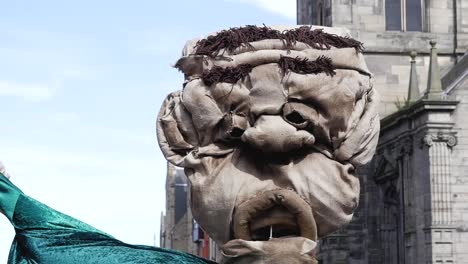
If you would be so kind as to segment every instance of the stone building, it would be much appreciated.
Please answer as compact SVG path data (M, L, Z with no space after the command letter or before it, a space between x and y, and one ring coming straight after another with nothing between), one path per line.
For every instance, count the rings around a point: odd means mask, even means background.
M369 166L360 170L361 184L361 195L360 204L350 225L323 240L320 245L319 256L321 263L381 263L385 264L422 263L468 263L468 115L468 56L466 52L468 45L468 1L464 0L298 0L298 24L309 24L344 27L349 28L354 37L365 43L365 55L368 66L375 76L375 85L381 96L381 133L376 155Z
M348 28L355 38L365 43L365 49L366 61L375 76L375 84L381 95L382 103L381 111L382 117L394 112L396 109L395 100L403 101L407 93L409 78L409 54L412 50L418 53L416 69L420 83L420 94L426 86L429 57L429 41L433 40L437 42L439 53L439 62L443 76L456 62L457 58L465 54L468 44L468 1L464 0L297 0L297 24L310 24Z
M160 243L160 247L182 251L205 258L213 260L219 259L219 251L217 246L199 226L193 218L189 205L190 189L183 169L174 166L168 163L166 182L166 212L161 214Z

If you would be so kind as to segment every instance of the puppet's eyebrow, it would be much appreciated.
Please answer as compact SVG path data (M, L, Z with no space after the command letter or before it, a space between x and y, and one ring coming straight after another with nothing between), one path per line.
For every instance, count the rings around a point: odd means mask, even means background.
M336 67L332 63L331 57L321 56L312 62L307 58L300 58L298 57L294 58L285 56L281 56L278 63L283 75L290 71L301 74L313 74L324 73L330 76L334 76ZM225 68L217 66L203 72L201 78L206 85L209 86L219 82L231 83L233 84L245 78L252 70L255 66L248 64L241 64L235 67L229 67Z
M210 86L215 83L222 82L231 83L233 84L240 80L242 80L250 73L254 66L249 64L241 64L235 67L230 67L224 68L217 66L215 66L209 70L202 72L201 78L206 85Z
M302 42L310 46L315 49L322 50L328 50L332 47L339 48L354 48L357 52L362 52L364 48L362 43L352 38L340 36L324 32L322 28L313 30L311 26L305 26L283 31L276 30L265 26L259 27L250 25L245 27L231 28L228 30L223 30L216 34L200 40L196 43L194 55L205 55L215 57L223 50L231 52L242 45L254 50L250 42L253 42L268 39L280 39L284 44L284 48L288 50L292 49L296 42Z
M285 75L289 71L301 74L312 74L325 73L326 75L333 76L336 74L336 68L333 64L331 58L322 55L318 57L315 61L311 61L307 58L300 58L298 57L294 58L285 56L281 56L278 62L280 68Z

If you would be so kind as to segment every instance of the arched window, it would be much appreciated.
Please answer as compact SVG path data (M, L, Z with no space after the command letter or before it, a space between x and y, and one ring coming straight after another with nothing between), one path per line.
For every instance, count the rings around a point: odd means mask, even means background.
M386 30L399 31L423 31L423 17L422 0L385 0L385 7Z

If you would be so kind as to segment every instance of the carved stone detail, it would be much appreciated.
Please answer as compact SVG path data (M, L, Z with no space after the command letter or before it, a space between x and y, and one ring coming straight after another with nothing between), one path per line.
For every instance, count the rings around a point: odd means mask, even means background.
M398 156L411 155L413 152L413 141L412 137L406 137L400 141L398 146L399 150Z
M448 135L447 138L447 145L450 147L454 147L457 143L458 142L456 137L452 135Z
M424 136L421 140L421 148L425 146L423 145L430 147L433 145L433 139L434 135L432 135L428 134Z
M452 221L452 195L450 178L451 176L451 155L450 146L448 143L449 138L445 141L437 141L433 143L433 147L429 149L430 166L431 188L431 199L432 203L431 207L432 215L432 225L449 225Z
M421 143L420 148L422 148L425 146L429 147L433 146L434 141L435 142L444 142L448 145L447 146L451 148L457 145L458 140L457 139L453 134L449 134L441 132L440 132L436 134L428 134L424 135L421 139Z

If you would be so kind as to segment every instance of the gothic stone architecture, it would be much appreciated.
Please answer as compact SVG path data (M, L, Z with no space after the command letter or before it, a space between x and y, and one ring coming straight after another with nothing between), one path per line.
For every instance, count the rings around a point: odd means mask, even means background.
M187 252L191 254L214 260L220 259L220 254L216 244L199 226L193 218L189 205L190 189L187 182L187 178L182 168L178 168L168 163L166 181L166 212L161 214L160 239L160 247L167 248Z
M468 56L466 52L468 45L468 0L298 0L298 23L345 27L350 29L354 37L365 43L366 60L370 70L375 74L375 85L381 96L381 133L376 155L369 166L360 170L361 184L361 202L352 222L349 226L321 241L319 256L321 263L368 263L391 264L468 263Z
M382 117L396 111L395 101L397 97L401 102L406 95L409 79L409 53L414 50L419 54L416 67L420 82L420 92L422 93L426 85L429 56L429 41L434 39L437 43L442 74L446 73L459 57L465 53L468 45L468 1L464 0L297 0L298 9L297 16L298 24L309 24L348 28L354 37L365 43L366 63L375 75L375 84L381 95L382 103L381 111ZM415 21L415 17L421 18Z

